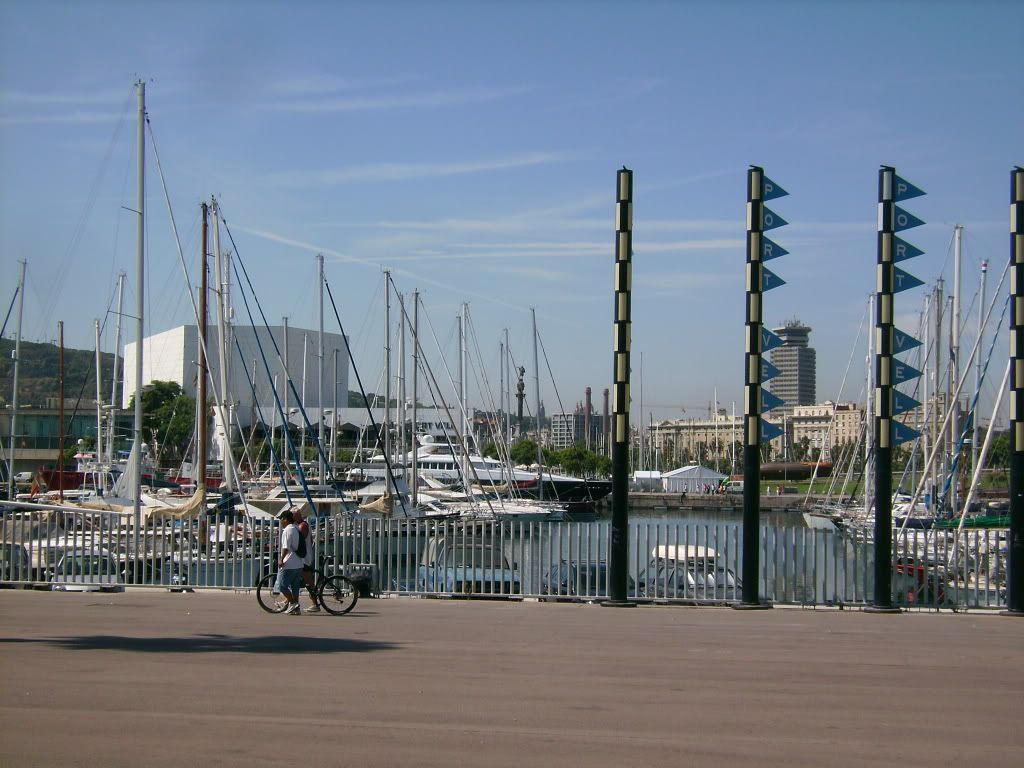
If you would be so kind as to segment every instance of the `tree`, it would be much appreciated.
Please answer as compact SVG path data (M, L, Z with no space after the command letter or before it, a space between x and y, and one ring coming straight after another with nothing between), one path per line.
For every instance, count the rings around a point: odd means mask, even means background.
M175 382L157 380L143 387L141 391L141 398L143 414L143 433L151 444L158 447L162 457L170 461L180 461L192 439L195 429L195 399L184 394L180 385ZM134 408L134 395L128 407Z
M523 439L514 444L511 449L510 454L512 461L518 465L528 465L537 463L537 445L533 440L527 439Z

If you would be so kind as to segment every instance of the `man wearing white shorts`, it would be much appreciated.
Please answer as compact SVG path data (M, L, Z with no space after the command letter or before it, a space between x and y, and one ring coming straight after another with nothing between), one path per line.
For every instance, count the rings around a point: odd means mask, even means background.
M300 532L294 521L293 512L289 509L285 509L279 516L284 527L281 534L279 568L276 585L276 590L282 594L288 602L287 614L300 615L299 595L302 585L302 571L304 562L297 552L299 544Z

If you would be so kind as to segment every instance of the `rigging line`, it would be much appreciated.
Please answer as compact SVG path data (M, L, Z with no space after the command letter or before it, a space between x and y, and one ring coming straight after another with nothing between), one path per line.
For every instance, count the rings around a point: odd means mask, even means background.
M952 463L944 483L942 497L944 501L948 493L954 476L959 466L960 459L963 454L963 446L970 429L968 419L964 419L964 428L958 440ZM993 334L984 364L982 368L981 379L985 380L995 347L997 335ZM967 412L972 418L976 418L976 409L980 393L976 391ZM1001 326L1006 315L1011 296L1007 295L998 321Z
M851 351L835 402L834 402L830 421L825 434L819 451L818 460L815 464L804 501L805 505L809 502L811 491L817 476L818 464L822 460L826 444L830 441L831 433L834 426L839 403L842 399L843 394L852 364L870 308L870 302L866 302L865 307Z
M329 471L331 483L337 492L338 485L332 464L328 459L325 450L318 437L318 430L313 430L313 426L306 412L305 407L291 377L285 376L286 383L295 397L307 431L312 433L312 444L316 447L318 454L323 460ZM267 321L260 302L253 287L243 260L238 249L221 207L221 220L224 225L234 252L237 258L231 260L231 265L240 286L241 282L238 267L241 267L254 302L259 312L265 328L269 331L270 327ZM269 338L274 348L279 363L284 367L284 363L279 347L271 332ZM300 476L305 484L304 473L299 462ZM268 378L272 381L269 365L266 366ZM324 410L321 403L318 410ZM244 299L245 294L243 289L242 294ZM249 312L250 320L253 320ZM248 312L248 301L246 303ZM322 413L318 415L322 418Z
M485 397L485 404L489 406L490 413L495 414L497 413L490 385L487 376L481 353L481 349L471 317L467 310L466 315L467 332L471 339L476 355L476 360L471 360L475 381L481 397ZM489 418L486 420L488 433L495 448L504 461L505 456L501 456L501 442L497 438L494 421ZM472 438L478 453L483 457L484 453L473 434ZM488 478L491 489L497 491L497 485L488 471ZM511 477L509 479L509 487L512 487ZM503 500L499 498L499 503L503 504Z
M113 151L125 121L132 100L133 92L126 98L119 120L115 122L114 130L86 198L86 202L72 234L71 241L62 256L55 272L55 282L50 285L51 291L46 302L42 304L44 317L50 317L54 314L56 305L69 271L68 264L78 249L85 230L85 226L97 202L99 188L109 166Z
M381 430L377 427L369 401L362 383L361 377L345 335L344 328L329 283L325 278L324 283L342 338L346 340L345 346L348 353L350 363L356 376L358 386L374 433L380 445L381 441ZM399 500L404 514L408 517L410 513L406 505L404 497L399 488L394 473L390 456L384 451L384 456L386 469L390 483L394 488L395 494ZM385 488L390 484L386 482Z
M922 471L922 480L916 489L907 512L907 519L912 515L924 486L923 478L928 474L938 454L942 441L936 440L930 454ZM959 397L979 346L980 339L976 339L971 352L964 367L964 376L957 385L956 390L952 395L951 400L956 401ZM993 302L989 304L984 325L986 325L995 305L994 299L998 296L1009 272L1010 262L1006 261L999 283L993 294ZM939 436L944 434L949 424L954 408L948 407L941 426L938 431Z
M273 431L268 429L262 414L262 409L257 405L255 409L261 428L265 434L270 434L269 446L272 462L278 473L279 479L285 493L286 499L286 503L289 507L293 504L286 480L286 476L274 446ZM245 364L244 356L236 334L233 338L240 360ZM257 403L257 396L254 384L250 381L248 375L245 378L250 387L252 394L254 403ZM284 431L287 432L287 422L284 426Z
M147 115L145 122L150 138L150 144L152 148L172 229L173 237L179 258L179 262L185 279L185 284L189 287L187 291L192 308L197 327L201 325L197 303L190 286L192 285L184 255L181 241L169 195L154 133ZM213 385L211 388L216 407L223 412L224 407L217 387ZM210 360L206 341L199 335L199 341L205 360ZM243 504L247 504L244 492L239 484L238 493ZM234 469L234 460L232 454L228 451L228 459ZM205 375L213 376L208 370Z
M477 484L482 485L478 474L472 461L468 461L468 442L465 438L459 431L450 409L442 396L441 402L455 433L463 447L467 460L465 463L472 472ZM440 396L441 391L434 375L432 367L428 365L424 367L428 376L433 382L435 388ZM422 355L423 351L420 342L418 333L412 333L415 345ZM437 338L429 319L429 315L424 310L425 315L436 345L437 345ZM490 512L494 515L494 508L489 498L485 494L484 499ZM404 306L404 304L400 304L401 310L411 328L412 323ZM469 479L464 476L463 481L468 493L470 489ZM442 362L447 372L447 365L442 356ZM451 376L449 371L449 378L451 381ZM468 494L472 497L472 493Z
M20 290L20 285L16 286L4 321L2 330L0 330L0 339L6 334L6 327L9 320L19 292Z
M276 389L272 387L276 406L282 417L283 426L290 453L295 461L301 486L312 513L316 514L316 507L307 484L301 458L292 438L289 426L289 422L279 398ZM255 326L251 310L244 286L239 284L240 291L250 324L254 331L254 335L264 367L265 372L269 380L274 381L262 344L259 339L259 334L255 332ZM240 257L232 260L232 265L241 261ZM238 272L237 268L234 269L237 278ZM271 333L270 337L272 342L274 341Z

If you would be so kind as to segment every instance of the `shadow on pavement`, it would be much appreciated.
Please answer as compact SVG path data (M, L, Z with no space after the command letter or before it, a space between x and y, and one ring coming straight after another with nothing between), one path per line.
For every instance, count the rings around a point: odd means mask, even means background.
M66 650L112 650L160 653L230 652L235 653L351 653L397 649L397 644L344 638L312 637L285 635L246 637L216 634L203 634L189 637L134 637L111 635L98 635L56 638L0 638L0 644L34 644L47 645Z

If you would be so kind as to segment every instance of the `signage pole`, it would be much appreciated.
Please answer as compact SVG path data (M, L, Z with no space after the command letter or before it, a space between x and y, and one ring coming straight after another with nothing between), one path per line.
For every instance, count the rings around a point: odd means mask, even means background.
M1010 238L1011 279L1010 286L1012 305L1010 325L1011 397L1010 403L1011 445L1009 488L1010 494L1010 511L1008 587L1008 609L1004 615L1024 616L1024 168L1016 167L1011 173Z
M615 255L615 293L613 343L614 350L612 438L612 518L610 536L609 599L603 605L616 606L636 605L627 601L628 544L629 540L628 505L630 374L631 319L632 225L633 186L632 171L624 167L617 172L616 234Z

